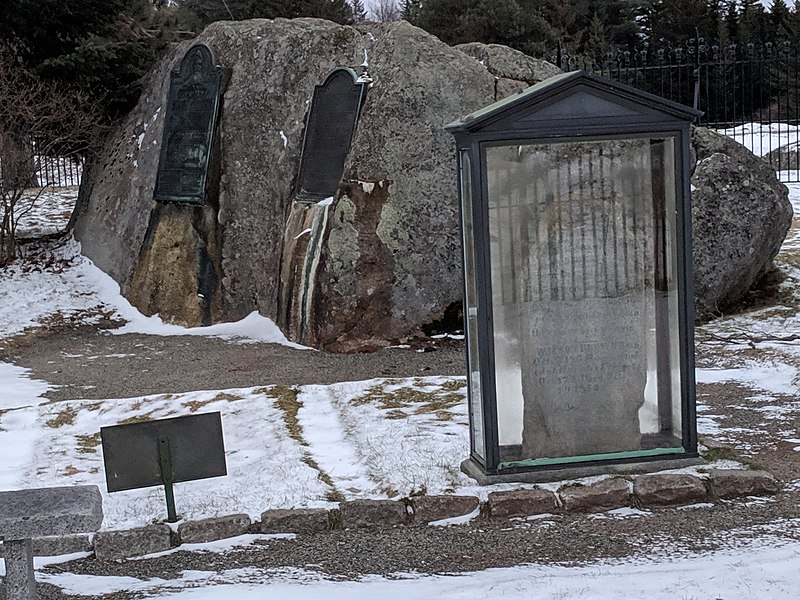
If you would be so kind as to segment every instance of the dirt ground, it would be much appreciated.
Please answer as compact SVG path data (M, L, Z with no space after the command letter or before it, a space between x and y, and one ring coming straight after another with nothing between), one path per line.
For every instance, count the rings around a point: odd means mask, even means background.
M4 341L0 350L0 359L31 369L33 378L43 379L57 387L45 395L52 400L122 398L151 394L234 388L278 384L326 384L383 377L407 377L433 375L465 375L464 342L447 338L422 340L411 344L411 348L387 348L378 352L346 355L312 350L300 350L276 344L239 342L199 336L163 336L132 334L113 335L109 330L119 324L102 321L99 325L61 326L36 330Z

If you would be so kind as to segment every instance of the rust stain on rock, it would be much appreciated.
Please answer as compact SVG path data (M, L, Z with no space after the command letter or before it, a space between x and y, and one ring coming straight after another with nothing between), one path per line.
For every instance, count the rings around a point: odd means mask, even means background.
M309 325L310 343L328 351L339 352L373 351L389 344L382 336L392 315L392 291L395 281L393 256L377 233L383 209L390 196L391 181L385 180L380 182L368 183L357 181L342 182L339 191L339 200L334 206L319 264L317 285L320 291L314 297ZM337 229L353 228L356 234L341 236L347 243L340 245L331 243L331 239L336 237ZM346 207L354 210L351 218L337 219L337 213ZM345 255L345 260L340 260L339 252ZM355 248L350 244L355 237Z

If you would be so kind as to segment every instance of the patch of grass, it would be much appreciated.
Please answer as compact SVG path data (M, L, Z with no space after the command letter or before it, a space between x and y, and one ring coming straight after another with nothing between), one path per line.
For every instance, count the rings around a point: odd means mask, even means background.
M99 432L92 435L82 435L76 436L77 444L76 449L79 454L91 454L96 453L96 449L101 443L101 436Z
M325 499L331 502L336 502L336 503L345 501L345 497L342 493L335 489L332 489L325 493Z
M243 399L242 397L224 392L221 392L212 398L205 400L194 400L183 403L184 407L189 409L192 413L196 412L201 408L217 401L225 401L232 402Z
M151 413L147 413L143 415L136 415L122 420L117 423L120 425L145 422L152 420L152 411Z
M396 420L405 419L409 416L401 410L390 410L385 416L385 418L391 420Z
M457 381L448 381L442 384L438 385L438 389L432 391L418 388L429 387L423 379L414 379L412 384L390 391L386 389L390 386L395 385L396 380L387 380L366 390L364 394L350 401L353 406L361 406L372 403L377 403L377 407L388 412L384 417L393 420L406 418L411 414L434 414L439 421L451 421L454 415L449 411L463 402L464 398L464 383ZM407 409L413 409L413 413L404 412Z
M451 380L439 385L442 390L448 392L458 392L463 389L464 391L466 388L466 382L458 380Z
M68 476L73 476L81 472L80 471L80 470L75 467L71 465L70 465L66 467L64 473Z
M309 446L303 437L302 429L299 423L298 414L300 408L302 404L298 399L299 389L292 386L284 386L280 385L267 390L266 394L274 399L274 406L281 411L285 425L290 436L294 440L304 446Z
M707 452L702 454L702 458L709 462L713 462L719 460L729 460L742 462L742 458L732 449L727 447L719 447L710 448Z
M463 401L464 396L454 392L434 396L432 400L427 401L424 405L419 407L415 410L415 414L421 414L436 413L449 410L459 405Z
M389 498L393 498L399 496L400 494L398 490L387 485L385 485L380 488L380 492L384 494Z
M78 411L72 407L67 407L62 410L54 417L46 422L45 425L50 428L58 428L67 425L71 425L73 424Z

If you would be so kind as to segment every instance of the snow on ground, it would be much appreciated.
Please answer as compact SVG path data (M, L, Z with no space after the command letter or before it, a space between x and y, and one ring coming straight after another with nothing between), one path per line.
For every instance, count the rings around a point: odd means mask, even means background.
M649 559L632 562L600 561L587 566L575 567L529 565L456 575L420 576L411 573L392 578L368 576L356 581L328 581L318 573L296 569L265 570L252 568L216 572L184 571L173 581L63 574L37 574L37 580L57 585L69 594L108 594L123 590L134 590L160 598L175 600L215 600L226 598L241 600L260 600L271 597L285 600L374 598L384 600L456 600L502 598L509 600L546 600L569 599L598 600L644 598L651 600L768 598L772 600L797 598L798 574L800 570L800 543L787 543L777 538L765 537L740 548L715 553L674 557L668 560Z
M389 384L381 380L324 386L277 386L170 394L108 400L76 400L45 404L40 396L47 389L46 384L29 380L24 370L1 363L3 380L26 395L8 394L16 399L13 407L0 412L0 454L7 458L0 467L0 490L75 484L95 484L105 491L105 480L99 430L104 426L218 410L222 415L228 473L227 477L176 484L178 512L186 519L245 512L256 520L266 508L330 506L341 498L376 498L397 497L426 488L431 494L450 491L472 482L456 470L459 463L468 452L464 378L436 377L394 380ZM164 496L161 487L104 494L104 529L142 526L164 515ZM407 416L400 418L367 394L377 387L408 393L400 403Z
M18 205L25 209L33 202L33 208L19 219L17 231L18 235L23 238L39 237L57 233L66 230L77 197L78 187L61 187L57 188L31 189L25 192Z
M732 138L745 146L758 156L764 156L774 150L788 146L792 150L796 150L800 137L800 126L777 122L770 124L763 124L757 123L746 123L732 128L717 130L722 134Z
M55 321L95 322L102 317L124 320L126 324L121 328L110 330L112 334L138 333L163 336L192 335L211 336L247 342L274 342L297 348L306 347L288 341L272 321L254 312L238 322L217 324L207 327L189 328L163 322L158 315L146 317L133 307L121 294L117 282L100 270L88 259L80 255L80 244L70 238L65 241L45 246L31 252L36 254L36 263L18 261L0 271L0 339L21 333L29 328Z

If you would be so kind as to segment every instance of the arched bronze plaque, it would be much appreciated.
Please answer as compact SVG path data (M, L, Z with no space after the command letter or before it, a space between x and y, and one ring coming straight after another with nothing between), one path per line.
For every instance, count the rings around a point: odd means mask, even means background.
M219 105L222 82L222 67L215 66L210 49L206 45L198 44L189 49L184 57L178 70L172 72L168 96L164 129L154 195L155 201L203 204L205 200L206 182Z
M351 68L341 68L333 71L322 84L315 87L305 131L296 195L299 200L321 200L334 195L341 179L345 161L352 142L367 84L365 81L360 81L358 76Z

